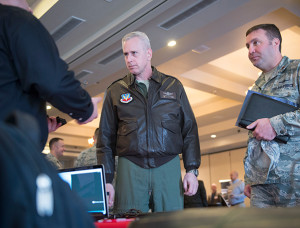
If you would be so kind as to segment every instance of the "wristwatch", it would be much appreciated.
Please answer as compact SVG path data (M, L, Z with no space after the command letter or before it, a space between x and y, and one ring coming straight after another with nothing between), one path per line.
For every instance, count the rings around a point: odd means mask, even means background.
M186 173L193 173L197 178L199 174L198 169L194 169L190 170Z

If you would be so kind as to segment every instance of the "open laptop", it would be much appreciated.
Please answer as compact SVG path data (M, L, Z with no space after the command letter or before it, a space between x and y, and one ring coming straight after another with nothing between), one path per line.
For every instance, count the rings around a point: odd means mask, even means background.
M105 177L105 171L103 165L97 165L93 166L88 166L75 168L63 169L58 170L60 178L69 184L72 191L76 192L78 196L82 199L85 204L87 208L89 213L97 220L107 218L109 217L109 213L106 193L105 182L106 184Z
M221 202L222 206L232 207L230 206L232 205L230 205L228 200L226 199L225 198L223 194L221 194Z

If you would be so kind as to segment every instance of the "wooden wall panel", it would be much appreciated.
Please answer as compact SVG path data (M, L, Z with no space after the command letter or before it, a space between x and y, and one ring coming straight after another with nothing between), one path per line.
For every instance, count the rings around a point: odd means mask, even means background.
M223 152L221 153L213 154L209 156L210 158L210 167L211 179L211 183L216 183L218 191L220 191L221 187L219 180L228 179L230 179L230 156L229 152Z

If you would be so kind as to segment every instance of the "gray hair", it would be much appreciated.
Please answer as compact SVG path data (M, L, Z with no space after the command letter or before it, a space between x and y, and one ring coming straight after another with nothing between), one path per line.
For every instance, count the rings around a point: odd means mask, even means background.
M148 37L145 33L138 31L133 31L135 32L131 32L125 35L122 39L122 49L125 41L126 43L126 41L131 39L135 37L138 37L145 45L146 49L151 49L151 46L150 41Z

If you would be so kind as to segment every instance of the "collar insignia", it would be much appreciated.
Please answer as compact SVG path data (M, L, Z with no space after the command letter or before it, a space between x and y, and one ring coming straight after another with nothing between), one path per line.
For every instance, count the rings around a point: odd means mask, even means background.
M132 101L134 99L132 98L130 93L125 93L127 94L122 94L121 97L120 101L123 103L128 103Z

